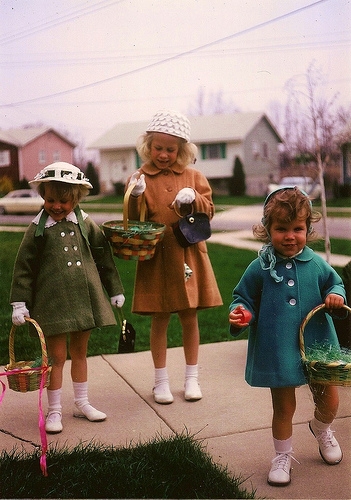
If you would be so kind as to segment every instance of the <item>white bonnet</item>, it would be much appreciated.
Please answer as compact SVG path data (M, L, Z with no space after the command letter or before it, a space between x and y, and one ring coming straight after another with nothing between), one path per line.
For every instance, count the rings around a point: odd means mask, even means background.
M163 133L182 138L186 140L186 142L190 142L190 123L187 117L180 113L176 111L170 110L160 110L154 115L147 128L145 132L158 132Z

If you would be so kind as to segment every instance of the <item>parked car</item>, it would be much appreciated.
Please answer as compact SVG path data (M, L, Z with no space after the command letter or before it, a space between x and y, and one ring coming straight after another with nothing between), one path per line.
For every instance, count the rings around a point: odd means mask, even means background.
M35 214L39 212L43 206L43 199L38 193L31 189L22 189L16 190L10 192L0 199L0 214L18 214L22 213L31 214Z
M284 177L280 180L279 184L272 183L268 185L268 190L267 194L268 194L277 189L284 186L291 187L296 186L301 189L305 191L311 199L316 199L320 197L321 193L321 187L318 180L314 180L310 177L296 176L291 177Z

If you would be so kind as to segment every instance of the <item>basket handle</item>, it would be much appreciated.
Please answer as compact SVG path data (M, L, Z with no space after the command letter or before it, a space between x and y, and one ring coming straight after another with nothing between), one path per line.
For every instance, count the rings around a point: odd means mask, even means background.
M305 355L304 336L304 331L307 324L314 314L315 314L322 309L326 307L324 303L317 306L309 312L303 321L300 326L299 335L300 353L303 360L306 361L307 359ZM351 308L344 304L343 304L342 308L343 308L351 312Z
M123 220L124 230L127 231L128 229L128 217L129 199L132 191L136 184L137 183L132 183L127 189L124 196L123 215ZM145 193L143 192L141 196L140 218L140 221L143 222L145 221L146 206L145 197Z
M36 330L40 340L42 353L42 366L47 367L48 365L48 358L46 344L44 335L42 330L39 325L34 319L25 316L24 320L33 324ZM9 353L10 361L8 370L15 365L14 342L14 336L16 329L16 325L12 325L9 336Z

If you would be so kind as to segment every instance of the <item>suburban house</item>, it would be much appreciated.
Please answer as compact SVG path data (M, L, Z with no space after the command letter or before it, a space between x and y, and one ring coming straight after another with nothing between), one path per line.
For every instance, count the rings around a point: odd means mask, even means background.
M246 194L253 196L266 194L268 184L273 177L279 177L279 146L283 141L277 130L264 113L236 113L203 116L189 117L191 125L191 140L198 148L196 167L208 178L214 191L226 192L229 178L233 177L234 163L237 157L241 160L246 180ZM99 173L101 192L112 192L115 184L124 184L126 180L135 170L141 166L141 160L137 154L135 146L137 138L145 131L149 122L120 123L107 132L90 145L88 149L97 149L100 153L100 164Z
M73 151L76 145L52 128L51 127L28 127L4 130L0 130L0 178L6 176L11 179L13 183L24 180L31 180L42 169L47 165L56 161L64 161L72 163L73 159Z

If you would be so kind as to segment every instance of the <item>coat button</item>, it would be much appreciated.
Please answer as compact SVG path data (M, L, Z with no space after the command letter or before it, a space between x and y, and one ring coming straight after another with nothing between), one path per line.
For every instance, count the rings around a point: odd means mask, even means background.
M81 266L81 261L77 261L76 264L78 267Z
M71 231L70 234L70 236L74 236L75 232L73 231Z
M68 267L71 267L72 266L72 262L68 261L67 264Z
M75 251L79 250L78 249L78 248L75 244L73 247L74 252Z
M292 287L293 285L294 287L294 283L295 284L293 279L289 279L291 280L288 280L288 286Z
M65 236L65 232L61 232L60 234L62 238L63 237Z
M293 298L289 300L289 304L293 306L295 306L297 301L295 301L297 300Z
M290 262L289 262L286 264L286 268L289 269L293 268L292 267L292 263Z
M64 248L65 253L66 252L68 251L68 247L66 245Z

